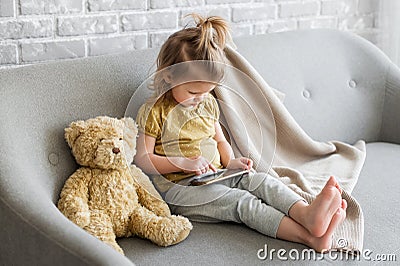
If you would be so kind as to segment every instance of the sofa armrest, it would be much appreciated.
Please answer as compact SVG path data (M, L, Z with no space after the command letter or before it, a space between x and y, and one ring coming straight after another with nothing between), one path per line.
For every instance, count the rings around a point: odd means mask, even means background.
M392 62L387 72L387 75L385 87L385 92L384 107L382 116L381 136L381 140L387 142L396 143L400 144L400 69L394 64Z
M134 265L131 261L71 222L57 209L48 192L38 181L37 174L17 167L1 155L0 159L5 159L0 165L0 237L2 241L0 245L0 264L9 265L27 265L32 264L43 265Z

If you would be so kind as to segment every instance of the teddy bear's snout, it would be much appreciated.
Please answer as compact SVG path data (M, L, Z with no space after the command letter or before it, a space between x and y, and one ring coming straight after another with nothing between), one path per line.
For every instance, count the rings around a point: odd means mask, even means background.
M112 150L112 151L114 154L118 154L120 151L120 149L116 147L115 146Z

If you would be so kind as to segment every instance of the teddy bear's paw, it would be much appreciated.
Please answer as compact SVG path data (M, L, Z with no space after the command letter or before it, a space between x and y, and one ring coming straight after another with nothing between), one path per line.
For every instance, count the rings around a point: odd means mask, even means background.
M103 241L107 244L113 248L118 252L123 255L125 255L124 252L120 246L114 241Z
M173 244L176 244L186 239L193 227L191 223L186 217L181 216L177 215L179 216L172 215L172 217L171 218L176 220L176 221L180 226L180 228L182 228L181 232Z
M182 230L181 231L174 241L170 244L173 245L177 244L181 242L187 238L191 230L191 228L186 228Z
M160 246L165 246L174 245L179 243L186 239L188 236L193 227L189 220L186 218L182 216L177 216L173 215L167 218L164 218L168 229L164 231L163 238L164 242L160 244L162 245Z
M68 217L68 218L80 227L83 228L89 224L90 222L90 212L88 211L79 211Z

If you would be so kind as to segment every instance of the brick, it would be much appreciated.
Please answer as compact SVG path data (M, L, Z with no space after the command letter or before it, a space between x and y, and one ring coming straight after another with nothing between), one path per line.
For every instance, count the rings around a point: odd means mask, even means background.
M355 14L357 10L357 1L355 0L344 0L340 1L323 1L321 4L321 14L324 15L338 15L342 16L344 15Z
M213 16L218 16L223 18L228 21L230 21L231 13L230 9L227 7L220 6L216 7L210 7L200 8L192 9L194 8L186 9L185 9L181 11L180 22L180 26L185 26L188 24L193 27L193 22L191 17L186 15L193 13L196 13L204 17Z
M35 14L58 14L73 13L82 12L82 0L20 0L20 7L22 15Z
M53 25L52 20L48 19L32 19L28 20L18 20L0 21L0 36L4 39L17 39L30 38L51 37L53 34Z
M284 21L272 21L271 23L270 32L279 32L293 30L297 29L297 24L295 20L286 20Z
M117 17L113 15L108 16L98 16L82 17L78 17L58 18L58 35L63 36L69 36L91 34L95 34L114 33L118 31Z
M22 62L29 62L42 61L62 59L69 59L83 57L85 56L85 45L83 40L79 40L77 41L58 41L54 42L34 43L25 43L21 44L22 52Z
M10 17L14 16L14 1L10 0L0 0L0 17Z
M89 55L94 56L99 55L116 53L120 53L133 50L143 49L147 48L147 38L146 34L140 34L142 35L127 36L111 38L93 39L89 40Z
M216 4L226 4L243 3L247 3L251 1L252 0L206 0L206 4L211 4L209 5Z
M268 22L269 23L257 24L255 26L255 34L262 34L276 32L281 32L285 31L294 30L297 28L297 21L293 19L288 19L290 20L276 20Z
M299 23L299 29L321 28L337 28L338 23L336 18L319 18L315 19L305 19L299 20L298 25Z
M161 47L162 45L168 38L173 32L157 32L155 33L151 33L150 36L150 43L149 47L153 48L154 47Z
M319 11L319 6L318 2L306 2L296 3L292 2L294 3L284 3L280 4L280 10L279 15L281 18L296 17L308 16L317 15Z
M232 15L232 21L235 22L241 22L252 21L263 20L272 19L276 17L276 11L277 7L273 5L267 5L269 6L265 6L243 7L234 7L233 10Z
M182 7L196 7L203 6L204 4L204 0L157 0L150 0L150 8L155 9L167 8Z
M118 10L126 10L145 9L146 7L146 1L140 0L89 0L88 3L88 8L89 12L103 11Z
M232 37L237 37L251 35L252 33L252 26L251 24L245 25L242 24L238 25L234 25L236 24L232 25L231 26Z
M17 45L16 45L10 44L12 45L0 45L0 65L11 64L16 64L17 62Z
M343 30L355 30L359 29L372 28L374 24L374 18L371 14L366 16L356 16L348 17L344 18L339 21L338 29Z
M123 15L121 19L124 32L125 31L146 30L156 29L160 29L177 28L177 19L178 21L177 13L169 11L167 12L150 12L133 14Z

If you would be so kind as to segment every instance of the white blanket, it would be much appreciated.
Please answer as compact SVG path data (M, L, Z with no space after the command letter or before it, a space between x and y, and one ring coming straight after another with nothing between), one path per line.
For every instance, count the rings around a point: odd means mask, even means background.
M215 93L220 104L222 123L227 129L236 156L249 156L255 163L255 169L260 172L267 172L280 179L309 202L313 200L325 184L330 175L335 176L344 190L342 196L348 203L346 220L337 228L333 240L333 248L339 248L354 251L361 251L363 244L363 214L360 206L351 194L356 183L365 159L365 142L359 141L353 145L335 141L329 142L318 142L311 139L296 122L282 103L282 94L271 88L250 64L234 49L227 47L225 52L230 63L233 68L229 70L226 80L226 87L216 88Z

